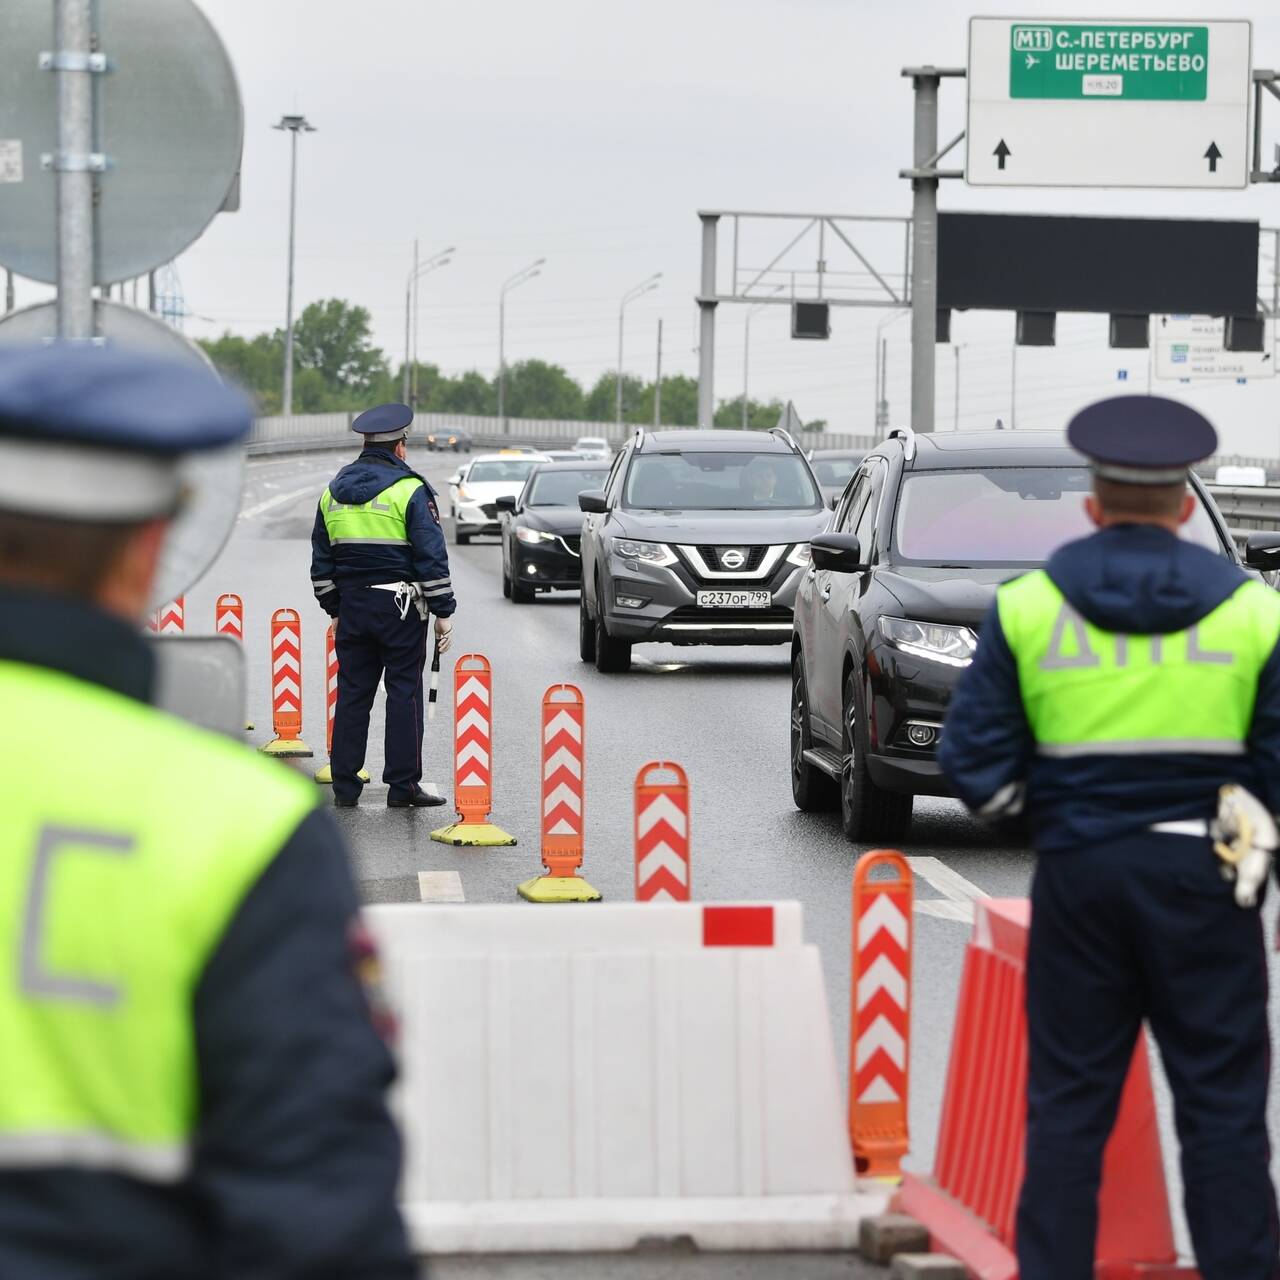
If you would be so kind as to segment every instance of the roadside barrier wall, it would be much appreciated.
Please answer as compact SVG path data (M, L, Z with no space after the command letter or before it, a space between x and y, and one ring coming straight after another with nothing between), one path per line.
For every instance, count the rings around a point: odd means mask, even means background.
M366 910L382 951L388 996L400 1019L402 1079L393 1101L407 1137L402 1203L416 1245L426 1252L618 1249L652 1237L689 1236L705 1248L845 1248L854 1245L859 1217L883 1207L885 1196L856 1193L818 950L803 942L800 904L649 904L601 904L547 915L521 906L381 905Z

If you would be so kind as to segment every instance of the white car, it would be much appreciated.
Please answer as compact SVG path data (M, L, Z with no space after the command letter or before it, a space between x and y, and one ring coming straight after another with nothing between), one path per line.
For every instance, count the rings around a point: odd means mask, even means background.
M495 502L499 496L518 497L531 471L540 463L548 460L544 454L509 451L478 456L448 479L449 493L454 526L454 540L459 545L467 545L473 536L484 534L501 535Z
M605 438L601 437L584 436L577 439L572 449L586 459L606 461L611 459L614 452Z

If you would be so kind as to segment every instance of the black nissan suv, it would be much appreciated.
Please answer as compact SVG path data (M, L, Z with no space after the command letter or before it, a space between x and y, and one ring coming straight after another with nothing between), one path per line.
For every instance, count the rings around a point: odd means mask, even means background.
M786 431L638 430L615 458L602 488L578 495L583 513L580 656L603 672L627 671L635 643L749 645L787 643L792 632L792 607L798 581L809 565L809 539L828 526L831 514L803 452Z
M1092 531L1082 505L1091 483L1087 465L1059 433L993 431L920 435L899 429L865 458L837 503L832 530L811 541L812 561L796 593L792 664L790 764L794 802L802 811L839 808L844 832L853 841L901 842L909 830L915 794L950 794L935 757L951 692L975 651L979 627L1001 583L1043 563L1058 545ZM1198 509L1182 534L1238 563L1240 557L1218 510L1193 474Z

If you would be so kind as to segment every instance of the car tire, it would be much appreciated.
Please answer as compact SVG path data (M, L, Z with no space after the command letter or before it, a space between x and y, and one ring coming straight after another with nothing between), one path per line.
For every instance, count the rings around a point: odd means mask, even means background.
M607 674L628 672L631 668L632 648L630 643L616 639L609 634L602 604L602 593L597 591L597 609L594 627L594 635L595 663L597 671Z
M511 579L505 567L502 572L502 592L505 599L512 599L512 584Z
M840 786L836 780L804 759L803 752L813 747L809 715L809 703L802 656L797 652L792 666L791 732L790 743L791 782L794 805L803 812L831 812L840 806Z
M581 661L585 663L594 663L596 656L595 631L594 623L589 614L587 609L585 589L580 592L579 626L579 652Z
M510 579L510 599L517 604L529 604L533 603L536 593L534 589L526 587L513 575Z
M463 532L455 520L454 533L454 541L457 546L465 546L469 544L472 536L469 532Z
M842 706L842 736L845 762L840 785L841 826L847 838L853 843L901 843L907 838L911 824L914 796L909 793L891 792L876 786L867 766L868 739L856 672L852 670L844 678Z

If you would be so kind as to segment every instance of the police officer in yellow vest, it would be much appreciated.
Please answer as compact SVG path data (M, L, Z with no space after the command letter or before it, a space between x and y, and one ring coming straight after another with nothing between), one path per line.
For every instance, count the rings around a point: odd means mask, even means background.
M388 785L387 805L396 809L444 805L444 797L422 790L423 674L427 642L426 618L434 614L435 639L442 654L449 646L454 601L445 542L433 489L406 461L406 438L414 414L406 404L388 403L361 413L352 424L365 443L358 458L340 470L321 497L313 526L311 578L318 602L338 623L335 640L339 671L331 759L334 805L354 808L363 789L359 775L366 751L369 715L380 678L385 682L386 698L383 781Z
M88 346L0 353L0 911L0 1275L7 1280L76 1280L107 1275L138 1280L215 1277L409 1278L414 1272L394 1200L401 1152L383 1097L394 1069L356 966L370 962L344 847L329 818L315 809L312 784L255 753L152 708L153 659L140 631L170 520L182 503L178 455L237 442L251 424L246 401L198 368Z
M1280 1273L1280 1250L1266 1126L1268 1072L1267 961L1258 904L1276 834L1271 815L1280 809L1280 597L1221 553L1180 534L1194 518L1208 531L1187 484L1187 467L1217 449L1214 428L1191 408L1159 397L1121 397L1092 405L1071 420L1068 439L1093 465L1095 490L1085 503L1098 532L1058 549L1044 568L1002 585L947 718L939 757L958 794L980 815L1027 814L1037 855L1027 967L1029 1056L1027 1154L1016 1226L1021 1280L1092 1279L1101 1159L1142 1021L1151 1025L1174 1095L1189 1227L1203 1280L1268 1280Z

